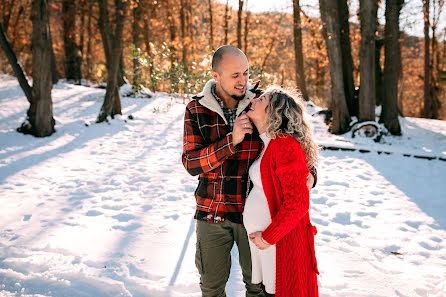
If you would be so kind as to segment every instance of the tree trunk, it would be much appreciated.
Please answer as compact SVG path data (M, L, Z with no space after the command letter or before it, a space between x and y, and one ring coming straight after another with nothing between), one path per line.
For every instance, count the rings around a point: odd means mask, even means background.
M141 76L141 66L139 56L140 46L141 48L140 41L140 27L139 22L140 24L142 10L141 9L141 3L142 2L138 1L133 9L133 16L132 31L133 43L136 53L133 54L133 90L135 93L139 93L141 89L141 83L142 85Z
M224 23L224 27L223 25L224 31L224 45L226 45L228 44L228 40L229 22L229 0L227 0L226 7L225 5Z
M185 4L185 0L180 0L180 16L181 32L182 52L182 60L183 66L186 71L188 71L188 55L186 35L186 25Z
M423 0L424 16L424 45L425 49L424 64L424 104L422 112L422 116L426 118L432 118L432 106L430 90L430 75L431 71L430 62L430 50L429 46L430 42L429 31L429 12L430 0Z
M91 23L93 11L93 5L89 5L88 9L87 30L87 35L86 56L86 75L87 79L91 79L92 65L92 37L93 39L92 32L92 25Z
M149 61L148 69L150 80L152 79L153 67L151 48L151 32L150 21L152 17L152 13L153 9L152 2L146 2L147 4L148 5L144 6L146 15L144 17L144 40L146 52L148 56Z
M384 77L384 86L381 116L380 117L380 122L384 124L388 131L393 135L401 135L401 129L398 117L398 84L400 68L399 67L399 21L400 11L405 0L387 0L386 3L385 18L386 18L384 42L385 52Z
M102 0L98 0L100 13L99 11L98 27L99 27L103 43L104 51L106 58L107 71L110 72L108 68L111 63L111 58L113 47L113 43L112 43L115 38L109 18L108 6L106 1ZM124 64L122 58L122 51L119 58L118 81L118 86L122 86L125 82L124 78Z
M9 24L9 23L14 5L15 0L10 0L9 4L8 2L7 2L3 4L2 8L3 16L3 20L4 32L6 33L8 32Z
M51 66L51 49L49 32L47 4L47 0L34 0L32 3L32 13L31 18L33 26L32 41L32 67L33 71L32 75L33 79L32 98L30 106L27 113L27 120L17 130L22 133L29 134L39 137L49 136L55 132L55 122L53 117L51 91L52 87Z
M360 60L360 80L359 103L359 118L362 120L375 121L375 104L376 100L375 79L375 38L377 9L377 0L360 0L360 16L361 38L360 52L359 56Z
M323 42L325 42L316 36L316 31L317 29L315 25L311 25L310 28L310 34L313 48L318 54L316 54L314 58L315 60L315 95L318 99L322 99L323 87L322 89L323 83L323 79L325 75L324 70L322 63L323 58L320 57L323 55L318 55L322 52Z
M51 53L51 67L52 85L57 84L60 78L60 75L58 71L57 70L57 65L56 61L53 47L52 36L50 28L48 29L49 33L49 38ZM48 26L49 28L49 25Z
M441 107L440 96L441 85L440 84L440 67L439 65L440 57L437 38L437 30L439 21L442 14L442 9L444 5L444 0L437 0L432 3L433 10L432 17L432 28L431 51L431 64L430 62L431 71L430 84L432 108L432 118L437 119L439 116L439 112Z
M169 31L170 43L169 41L170 56L171 68L175 68L176 56L176 48L174 42L175 44L176 35L175 20L172 14L172 8L169 0L166 0L165 5L166 3L167 17Z
M81 58L80 58L78 45L76 43L76 8L75 1L71 0L64 0L62 5L63 21L63 30L65 57L66 66L65 73L66 79L69 81L80 82L81 77L80 76L81 71L80 66Z
M245 6L246 14L245 19L244 36L244 50L243 50L246 56L249 56L248 51L248 42L249 24L250 12L248 9L248 0L245 0Z
M237 21L237 47L240 49L242 49L242 17L244 0L239 0L238 16Z
M213 48L214 40L214 36L213 19L212 2L214 0L208 0L209 10L207 11L209 11L210 29L210 38L209 43L210 51L213 51L214 47Z
M300 9L300 5L299 0L293 0L293 23L294 45L295 67L296 83L297 87L301 92L305 101L309 100L307 91L306 87L304 69L303 57L302 38L301 26Z
M24 71L22 67L19 63L11 45L7 37L5 32L4 32L2 24L0 22L0 45L4 52L18 80L19 84L24 92L28 102L32 103L32 89L28 83Z
M78 49L79 47L79 55L81 58L81 60L83 60L84 54L85 44L86 24L86 19L87 17L84 9L79 9L79 14L81 21L78 34L79 34ZM87 3L83 1L80 1L79 3L80 5L84 5Z
M380 60L381 54L381 50L384 45L384 41L381 37L377 37L375 40L375 88L376 100L375 105L378 106L382 104L383 90L383 73L382 68L380 63L381 59Z
M344 92L350 116L358 116L357 103L358 102L354 102L354 91L355 89L353 75L353 61L351 53L351 44L349 32L349 11L348 6L346 0L337 0L338 6L339 15L340 31L341 49L342 59L343 79L344 85Z
M333 117L330 132L336 134L343 134L349 129L350 118L345 98L342 67L342 58L339 31L340 33L339 19L337 5L336 1L328 0L319 0L321 16L323 24L323 33L326 44L327 51L329 62L331 81L331 95L332 97L330 107Z
M20 19L24 13L24 7L21 5L19 8L17 15L13 24L13 26L14 30L12 34L10 34L11 38L13 40L11 44L12 48L14 48L14 41L16 40L15 36L17 36L17 31L19 26L18 26Z
M261 65L261 69L265 69L266 64L267 60L272 52L273 49L276 43L277 37L277 29L272 36L272 38L270 42L269 43L269 47Z
M114 117L117 114L122 114L118 85L119 66L122 55L122 51L123 39L122 41L124 23L126 11L127 2L123 2L122 0L116 0L116 5L115 10L116 20L115 31L112 37L111 35L111 28L104 28L107 33L108 31L109 36L105 36L110 45L109 58L107 61L107 66L108 74L105 98L96 122L101 122L106 121L108 116ZM103 21L109 24L108 13L107 0L99 0L100 14ZM104 43L104 49L106 46L105 41Z

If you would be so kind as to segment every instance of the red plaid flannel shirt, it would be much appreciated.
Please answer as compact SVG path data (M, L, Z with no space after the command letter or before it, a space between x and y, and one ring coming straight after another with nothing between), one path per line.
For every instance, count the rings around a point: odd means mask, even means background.
M198 175L199 183L195 192L196 204L195 219L216 223L222 222L227 219L236 223L242 223L242 214L247 192L248 169L257 156L263 146L258 133L247 134L243 142L234 147L232 140L232 134L226 122L222 113L218 113L218 104L210 92L211 86L216 83L211 79L206 85L202 94L196 96L186 107L184 122L184 129L182 161L184 166L191 175ZM239 103L238 115L249 107L250 99L260 95L257 84L248 86L247 96Z

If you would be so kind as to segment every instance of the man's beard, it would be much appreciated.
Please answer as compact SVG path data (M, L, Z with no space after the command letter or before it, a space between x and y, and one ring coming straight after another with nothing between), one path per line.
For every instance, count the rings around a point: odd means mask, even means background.
M228 95L232 97L234 99L238 101L240 101L244 98L246 94L246 89L245 92L243 95L239 96L235 95L231 95L221 84L220 86L223 91L224 92Z
M241 101L245 96L245 94L241 95L243 96L231 95L232 98L238 101Z

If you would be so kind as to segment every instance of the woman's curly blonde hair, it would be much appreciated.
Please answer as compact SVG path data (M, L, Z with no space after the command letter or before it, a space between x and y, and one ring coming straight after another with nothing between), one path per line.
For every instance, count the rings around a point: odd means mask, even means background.
M273 139L282 134L290 135L291 136L298 140L306 156L308 167L315 166L318 161L318 153L319 147L313 140L310 126L304 115L304 106L302 96L296 89L284 89L277 86L271 86L264 92L270 95L269 102L266 111L266 132L269 137Z

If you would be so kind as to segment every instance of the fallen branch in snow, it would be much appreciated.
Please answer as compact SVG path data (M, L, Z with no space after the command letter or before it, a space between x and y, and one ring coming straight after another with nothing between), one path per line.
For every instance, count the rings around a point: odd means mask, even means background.
M392 154L401 154L405 157L412 157L420 159L432 160L436 160L445 161L446 163L446 157L433 156L429 156L414 154L401 153L395 152L391 152L379 150L360 149L354 148L348 148L339 146L335 146L329 145L330 146L320 145L323 150L328 150L339 151L337 150L346 151L357 151L361 153L369 153L373 151L380 155L381 154L391 155Z

